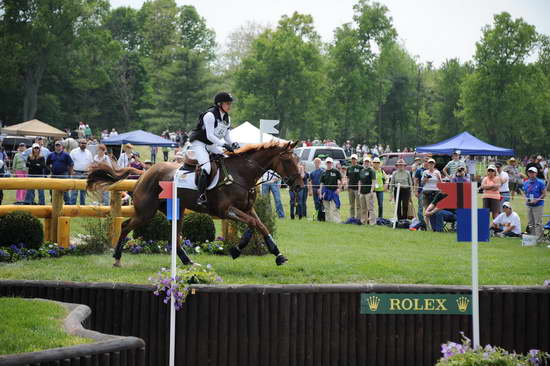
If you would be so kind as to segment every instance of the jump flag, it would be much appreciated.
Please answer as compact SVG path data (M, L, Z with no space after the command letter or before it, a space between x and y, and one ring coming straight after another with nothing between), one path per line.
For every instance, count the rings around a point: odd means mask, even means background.
M457 209L457 242L472 242L472 209ZM489 242L489 209L478 209L478 218L477 222L478 232L478 241Z
M438 183L438 188L443 192L449 195L437 204L437 208L448 209L471 209L471 183Z
M172 197L172 183L174 182L170 181L160 181L159 184L162 189L161 193L159 194L159 198L163 199L171 199Z

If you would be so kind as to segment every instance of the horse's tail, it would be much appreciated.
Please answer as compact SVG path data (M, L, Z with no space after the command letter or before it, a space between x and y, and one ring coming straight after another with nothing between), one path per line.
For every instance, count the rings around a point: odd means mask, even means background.
M110 165L103 163L100 163L91 165L87 179L87 190L104 190L109 186L117 182L126 178L131 174L140 174L143 172L134 168L128 167L130 168L114 169Z

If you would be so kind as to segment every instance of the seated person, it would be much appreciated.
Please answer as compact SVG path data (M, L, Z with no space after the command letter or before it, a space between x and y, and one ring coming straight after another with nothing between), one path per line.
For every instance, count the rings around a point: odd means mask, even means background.
M504 212L500 213L494 220L491 226L491 230L495 232L497 236L502 237L521 237L521 223L520 218L516 212L513 212L511 202L503 202L503 208Z
M470 180L466 173L466 170L464 166L459 166L456 171L454 176L451 178L451 182L454 183L466 183L470 182Z
M446 222L456 222L456 211L453 209L441 209L436 206L442 200L447 197L447 193L438 192L432 201L428 206L425 212L425 217L429 218L431 227L433 231L439 232L443 232L444 224Z

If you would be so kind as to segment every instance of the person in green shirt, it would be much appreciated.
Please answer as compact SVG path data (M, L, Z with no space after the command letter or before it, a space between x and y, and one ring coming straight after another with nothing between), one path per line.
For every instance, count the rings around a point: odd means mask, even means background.
M329 157L325 160L327 168L321 177L320 186L321 195L325 212L326 221L338 223L340 222L340 214L339 210L340 204L338 195L340 191L342 177L340 172L337 169L333 168L333 159Z
M386 176L385 172L381 168L381 163L379 158L373 158L373 167L376 173L376 179L374 183L374 190L376 195L378 207L378 217L383 218L383 208L384 192L386 189L385 185L386 183Z
M374 209L374 200L375 194L373 189L376 178L376 171L371 167L371 158L365 155L364 162L364 166L359 175L359 199L361 212L360 217L361 221L363 224L367 223L371 225L376 225L376 213Z
M399 159L396 163L396 170L392 174L390 181L390 186L393 191L394 199L397 199L397 188L399 184L399 196L397 204L397 216L398 220L407 219L408 215L409 200L413 183L411 175L409 171L405 170L406 163L403 159Z
M358 158L356 154L351 154L351 165L352 166L348 167L346 175L348 179L348 191L350 210L350 217L359 218L360 214L361 207L359 197L358 185L359 179L359 175L363 167L356 163Z
M26 163L26 158L24 154L26 147L25 143L20 143L18 146L18 152L14 155L12 168L15 173L15 177L23 178L28 176L28 169ZM25 200L26 190L16 190L16 201L22 204Z

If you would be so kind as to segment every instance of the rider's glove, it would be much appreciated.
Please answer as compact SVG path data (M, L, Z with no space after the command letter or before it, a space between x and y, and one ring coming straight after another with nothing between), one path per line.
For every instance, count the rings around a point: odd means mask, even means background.
M233 142L232 145L231 145L234 150L236 150L240 148L240 146L238 142Z
M230 145L226 143L226 144L223 145L223 148L229 152L234 152L234 148Z

